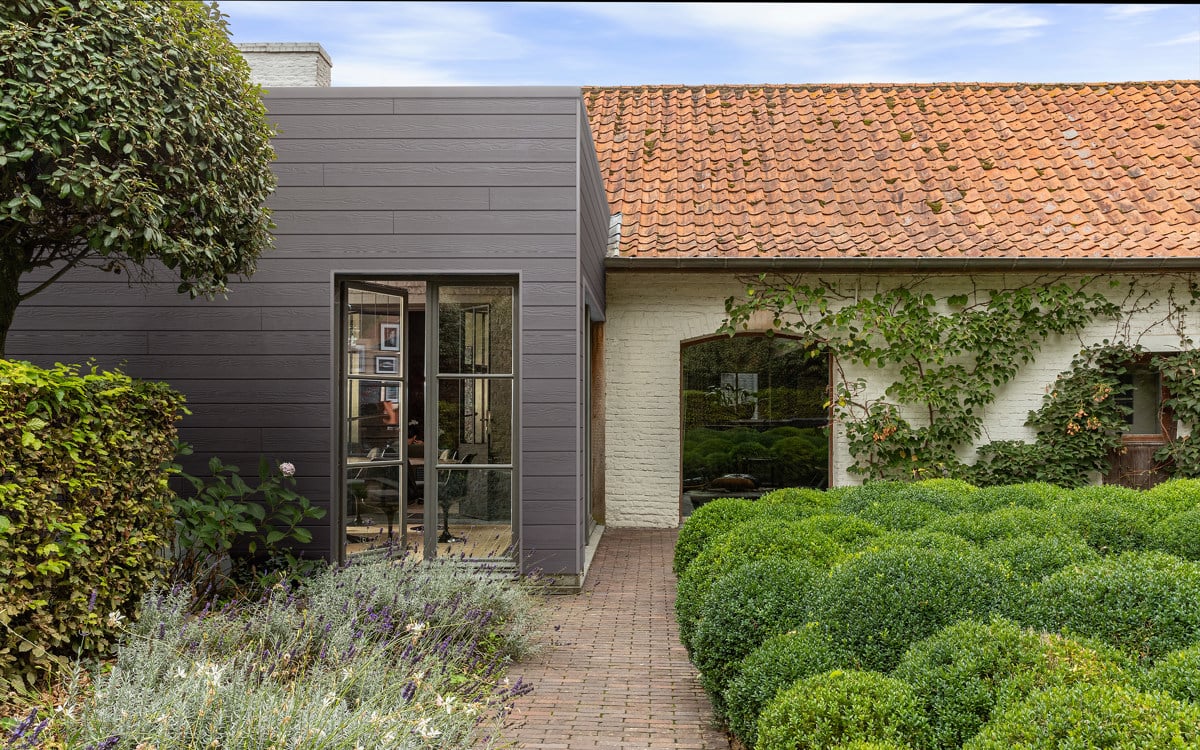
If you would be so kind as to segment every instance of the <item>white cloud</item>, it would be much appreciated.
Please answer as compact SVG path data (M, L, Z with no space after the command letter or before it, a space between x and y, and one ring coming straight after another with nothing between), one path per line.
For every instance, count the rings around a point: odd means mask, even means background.
M1113 5L1106 8L1105 13L1109 18L1118 19L1126 19L1132 17L1140 16L1170 8L1172 5L1162 4L1144 4L1138 5L1123 4L1119 5Z

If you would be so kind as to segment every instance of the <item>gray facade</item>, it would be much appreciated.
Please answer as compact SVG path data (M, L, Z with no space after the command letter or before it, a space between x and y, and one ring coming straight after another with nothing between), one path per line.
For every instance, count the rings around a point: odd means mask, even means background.
M101 368L119 366L135 377L168 381L187 396L192 413L181 422L181 438L197 448L188 469L198 473L210 454L253 474L260 454L297 465L301 492L331 511L314 531L313 551L336 557L342 524L337 471L337 284L340 279L507 278L517 283L516 388L518 449L514 459L522 566L568 576L583 574L587 480L587 316L604 319L603 259L609 212L578 88L274 88L265 99L276 128L278 192L273 196L276 248L261 259L253 279L231 284L229 298L211 302L178 296L168 271L131 287L124 278L86 270L73 273L21 306L8 342L8 356L41 364L95 360Z

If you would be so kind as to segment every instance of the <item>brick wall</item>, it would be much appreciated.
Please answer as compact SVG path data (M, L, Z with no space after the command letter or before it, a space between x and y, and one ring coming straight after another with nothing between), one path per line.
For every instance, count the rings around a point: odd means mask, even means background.
M251 80L265 88L306 86L313 87L329 87L331 83L331 61L329 55L319 43L243 43L236 45L251 68Z
M678 524L680 499L680 342L712 335L724 318L724 299L745 289L730 273L687 272L637 273L619 272L608 274L605 356L606 390L606 520L610 526L669 527ZM1007 439L1033 440L1032 431L1023 425L1028 412L1039 407L1044 393L1084 344L1121 338L1122 326L1150 351L1172 351L1180 348L1179 336L1163 321L1163 304L1136 314L1122 322L1101 320L1079 337L1064 337L1046 342L1037 361L1024 367L1017 378L999 390L998 398L985 415L985 432L980 442ZM835 424L832 453L832 484L858 484L862 479L846 471L850 461L843 432ZM844 288L856 282L866 295L896 280L897 276L823 277ZM931 277L926 288L938 295L970 291L961 277ZM885 371L849 368L849 378L865 377L878 395L891 380ZM980 276L974 279L981 287L1022 284L1021 275ZM1194 315L1185 321L1193 338L1200 332L1200 323ZM1108 291L1116 302L1123 300L1128 283ZM1161 293L1168 283L1142 279L1142 284ZM972 460L974 451L967 450L962 458Z

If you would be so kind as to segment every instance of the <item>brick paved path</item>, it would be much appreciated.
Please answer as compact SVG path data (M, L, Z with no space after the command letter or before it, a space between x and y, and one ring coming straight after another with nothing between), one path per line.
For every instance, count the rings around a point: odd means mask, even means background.
M583 591L579 594L547 597L549 626L561 626L544 650L536 659L512 666L508 675L534 683L534 692L520 699L503 736L515 747L530 750L729 750L727 737L714 726L710 704L679 640L674 619L675 582L671 569L676 530L607 529L603 535Z

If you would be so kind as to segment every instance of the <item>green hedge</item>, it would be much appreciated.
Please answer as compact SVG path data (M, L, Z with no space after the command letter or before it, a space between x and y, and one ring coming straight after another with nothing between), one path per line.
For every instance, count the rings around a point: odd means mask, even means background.
M726 533L739 523L761 515L765 507L749 500L737 498L717 498L696 509L688 518L678 535L674 549L673 570L676 575L681 575L712 539Z
M1200 747L1200 705L1180 703L1164 693L1144 693L1112 684L1077 684L1038 691L995 716L975 737L963 745L964 750L1060 750L1078 748L1105 748L1109 750L1172 750Z
M71 656L102 652L114 642L114 622L132 613L142 594L158 581L166 565L164 556L172 539L171 500L165 465L173 459L177 424L184 398L163 384L136 381L120 373L80 372L77 367L59 365L48 371L23 362L0 360L0 581L0 677L16 689L27 688Z
M1166 692L1179 700L1200 704L1200 641L1192 646L1168 653L1153 664L1140 678L1139 685L1145 690Z

